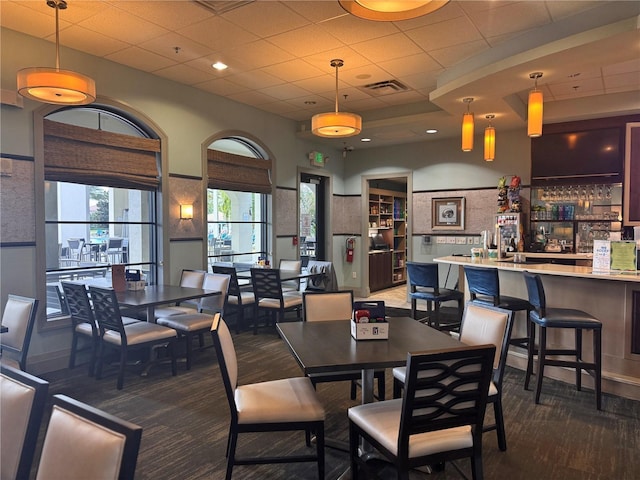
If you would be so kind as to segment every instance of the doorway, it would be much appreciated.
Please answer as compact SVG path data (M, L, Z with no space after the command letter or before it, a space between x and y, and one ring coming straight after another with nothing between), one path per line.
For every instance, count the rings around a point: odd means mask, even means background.
M304 266L311 260L327 261L326 248L326 234L327 230L326 213L326 197L328 177L309 173L301 172L299 190L299 238L300 258Z

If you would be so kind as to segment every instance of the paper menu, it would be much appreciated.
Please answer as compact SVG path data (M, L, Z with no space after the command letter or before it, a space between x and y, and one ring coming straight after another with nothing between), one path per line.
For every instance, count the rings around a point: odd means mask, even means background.
M631 271L635 272L637 269L636 259L637 255L636 248L636 243L633 241L616 241L614 242L610 242L610 269L612 270L628 272Z
M594 272L607 272L610 270L611 258L611 242L607 240L593 240L593 253L592 268Z

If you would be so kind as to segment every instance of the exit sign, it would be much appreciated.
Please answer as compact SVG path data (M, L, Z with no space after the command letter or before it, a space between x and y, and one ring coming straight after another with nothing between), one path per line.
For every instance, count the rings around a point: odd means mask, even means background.
M309 153L309 157L310 163L313 166L320 167L324 167L325 163L325 156L320 152L314 151Z

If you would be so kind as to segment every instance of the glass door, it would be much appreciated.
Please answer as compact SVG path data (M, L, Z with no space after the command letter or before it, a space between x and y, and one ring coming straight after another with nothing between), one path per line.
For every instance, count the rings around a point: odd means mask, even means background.
M299 222L299 238L300 258L305 266L309 260L318 260L323 261L327 260L326 256L325 247L326 227L325 220L326 204L325 206L326 185L329 178L307 173L300 173L299 200L299 209L300 213Z

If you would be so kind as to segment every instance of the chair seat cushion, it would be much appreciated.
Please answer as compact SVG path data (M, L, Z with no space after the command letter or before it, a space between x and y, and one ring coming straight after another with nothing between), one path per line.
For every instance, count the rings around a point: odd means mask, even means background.
M93 331L91 325L86 322L82 322L84 323L80 323L75 326L75 330L76 332L84 335L91 336L93 335Z
M393 454L397 455L399 428L403 399L395 399L386 401L370 403L349 408L348 413L349 420L353 422L378 441ZM464 426L412 435L409 441L409 458L424 456L441 452L472 447L473 443L472 431L470 426Z
M406 367L395 367L392 371L393 377L397 380L404 384L406 381ZM493 381L491 381L489 386L489 390L488 395L490 397L497 395L498 391L497 387Z
M240 291L241 304L246 305L255 303L255 297L253 292L247 291ZM227 299L227 303L234 305L238 305L238 296L233 295L229 295Z
M157 320L157 324L161 325L180 331L191 332L210 329L215 316L203 313L196 313L194 314L183 314L160 318Z
M283 297L283 308L287 309L295 306L302 305L302 299L301 295L291 294L284 294ZM259 300L259 307L280 309L280 301L276 299L264 298Z
M310 380L305 377L294 377L285 379L256 383L237 387L235 391L235 400L238 412L238 423L242 424L259 423L273 423L308 421L322 421L325 417L324 409L318 398Z
M174 315L196 313L197 309L192 306L191 307L187 306L169 306L167 307L156 308L154 312L156 318L166 317Z
M173 338L178 336L176 331L161 325L145 322L136 322L136 323L125 325L125 329L128 345L133 345ZM106 330L102 339L110 344L121 345L121 338L119 332L110 330Z
M534 308L527 300L515 297L505 296L500 295L500 304L494 306L513 311L529 310L533 310ZM493 299L486 297L478 297L472 302L488 305L494 305Z
M450 289L440 288L438 294L432 291L419 290L415 292L410 292L410 298L431 301L440 301L438 302L453 300L458 300L463 298L463 293L459 291Z
M546 308L546 314L543 318L535 311L531 312L531 320L540 326L552 328L573 328L594 329L601 328L602 324L598 319L584 311L572 309L556 308Z

